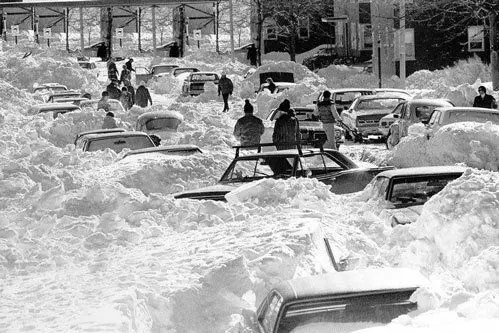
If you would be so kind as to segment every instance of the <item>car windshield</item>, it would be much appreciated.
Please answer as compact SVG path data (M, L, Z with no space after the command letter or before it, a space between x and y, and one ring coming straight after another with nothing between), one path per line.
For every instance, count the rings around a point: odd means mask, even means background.
M191 80L194 81L213 81L217 80L217 78L216 74L194 74L191 76Z
M404 292L354 297L347 299L334 299L299 302L288 306L281 320L277 332L284 333L327 332L343 333L350 332L369 327L380 326L388 323L399 316L409 313L417 308L417 304L409 301L412 291Z
M470 121L477 122L485 122L490 121L496 124L499 124L499 114L494 113L480 112L475 112L471 110L464 111L451 111L449 114L449 123L462 122Z
M394 179L389 201L398 206L403 205L407 206L414 205L422 205L434 195L441 191L449 182L460 177L460 174L453 174L451 175L441 175L429 177Z
M86 151L94 151L103 150L109 148L113 150L118 153L127 148L132 150L137 149L153 147L155 146L147 136L132 136L128 137L114 137L106 138L90 141Z
M179 124L179 120L175 118L155 118L157 119L152 119L146 122L146 130L158 130L171 129L175 129L177 128Z
M396 105L401 101L398 99L370 99L366 100L360 100L357 106L357 110L382 110L389 109L391 110L396 107Z
M365 194L366 192L366 198L369 199L385 199L386 195L387 188L389 183L389 178L380 176L374 179L371 183L367 185L364 191Z
M174 76L178 76L184 73L198 72L198 70L194 68L179 68L174 70Z
M276 156L269 156L271 157L246 159L237 160L227 176L221 181L244 182L263 178L291 177L293 172L294 157Z
M169 66L158 66L153 68L153 73L156 74L171 73L172 71L175 67Z
M345 105L350 105L354 100L362 95L361 92L343 92L339 93L336 93L335 96L335 102L336 104Z

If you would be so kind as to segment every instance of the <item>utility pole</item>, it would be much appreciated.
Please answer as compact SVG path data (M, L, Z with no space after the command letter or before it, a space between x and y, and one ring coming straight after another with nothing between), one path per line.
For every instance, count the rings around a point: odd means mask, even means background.
M406 13L405 9L406 5L406 0L400 0L400 39L399 43L400 49L400 57L399 55L400 63L400 78L404 87L405 87L406 75L406 43L405 36L406 38L405 29L406 20L405 19Z
M112 53L112 26L113 16L112 7L107 7L107 29L106 33L107 47L107 57L111 59Z
M490 37L490 50L491 72L493 87L495 91L499 90L499 60L498 56L499 46L499 36L497 14L493 12L489 13Z

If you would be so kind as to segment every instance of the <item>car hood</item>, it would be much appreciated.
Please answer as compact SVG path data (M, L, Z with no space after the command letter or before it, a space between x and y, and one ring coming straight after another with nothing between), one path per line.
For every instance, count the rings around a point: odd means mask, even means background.
M233 185L224 185L218 184L220 185L216 185L198 189L176 193L174 194L174 198L179 199L186 198L190 199L207 200L221 200L225 201L225 194L232 191L238 187Z

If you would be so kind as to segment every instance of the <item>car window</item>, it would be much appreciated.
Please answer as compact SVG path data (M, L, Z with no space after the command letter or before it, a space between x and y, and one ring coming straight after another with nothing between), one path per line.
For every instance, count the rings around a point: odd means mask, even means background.
M331 171L341 169L343 168L328 156L321 154L315 154L317 155L305 156L302 157L302 163L304 169L315 170L321 169L327 171Z
M429 121L429 124L432 125L438 123L440 119L441 112L437 110L433 112Z
M177 76L184 73L198 72L199 70L195 68L181 68L179 69L175 69L174 72L174 76Z
M273 332L276 322L277 318L282 302L282 298L278 295L274 293L270 299L269 304L267 308L263 314L259 319L259 320L265 331L269 333Z
M432 112L435 107L434 106L426 105L424 106L417 106L415 109L415 116L419 115L419 117L418 118L422 120L427 120L430 116Z
M243 160L237 160L227 180L236 181L243 181L252 180L270 177L277 175L273 168L274 164L279 165L279 162L272 161L272 165L269 164L268 161L262 158L257 159Z
M146 122L146 129L149 130L157 130L172 129L176 129L178 125L179 120L175 118L155 118L157 119L152 119Z
M449 112L448 123L463 122L465 121L484 122L490 121L494 123L499 124L499 114L483 112L476 112L468 110L466 111L453 111Z
M137 67L135 68L136 74L141 75L150 74L149 70L145 69L147 68L141 67Z
M442 175L431 177L417 178L413 179L407 178L394 180L389 200L396 205L421 205L428 201L431 197L439 192L451 181L458 178L461 175L456 174L452 175Z
M127 148L132 150L137 149L146 148L155 146L150 139L146 136L131 136L129 137L114 137L95 140L89 142L87 149L87 151L94 151L103 150L109 148L113 150L118 153L124 149Z
M324 300L304 301L293 304L285 309L285 313L279 323L278 332L283 333L295 333L316 332L318 328L322 332L333 332L338 333L351 332L369 327L380 326L388 323L398 316L409 313L417 308L417 304L408 300L413 291L405 292L360 296L347 299L340 299L336 298Z
M357 110L375 110L392 109L401 101L398 99L370 99L366 100L360 100L356 107Z
M401 113L401 111L405 103L400 103L402 104L397 105L393 111L392 112L393 114L397 114L400 115Z
M361 96L362 95L361 92L337 92L335 95L335 103L344 105L348 105L352 103L356 98Z
M371 183L366 186L365 191L368 195L366 196L370 199L386 199L387 190L389 183L389 178L380 176L374 179Z
M154 74L171 73L172 71L175 67L169 66L158 66L153 68L153 72Z
M191 77L191 81L214 81L218 79L217 75L215 74L193 74Z
M296 110L295 111L295 115L298 121L317 121L319 120L317 116L315 115L314 114L314 110L300 109Z

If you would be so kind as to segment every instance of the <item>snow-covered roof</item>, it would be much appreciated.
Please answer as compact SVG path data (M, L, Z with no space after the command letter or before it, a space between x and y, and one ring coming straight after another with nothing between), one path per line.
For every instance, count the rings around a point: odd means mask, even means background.
M420 272L412 269L402 268L375 268L371 269L365 269L337 272L286 281L275 288L281 295L286 300L344 294L353 294L369 292L383 292L398 291L414 289L427 285L428 281Z
M378 173L378 177L384 177L391 178L396 177L413 176L436 175L440 174L459 173L463 173L468 167L458 166L431 166L427 167L418 167L395 169L383 172L379 174Z
M86 138L93 139L101 139L110 138L117 137L115 138L124 137L130 137L137 136L135 137L144 136L149 137L147 133L136 131L127 131L125 132L119 132L103 133L99 133L86 135Z

